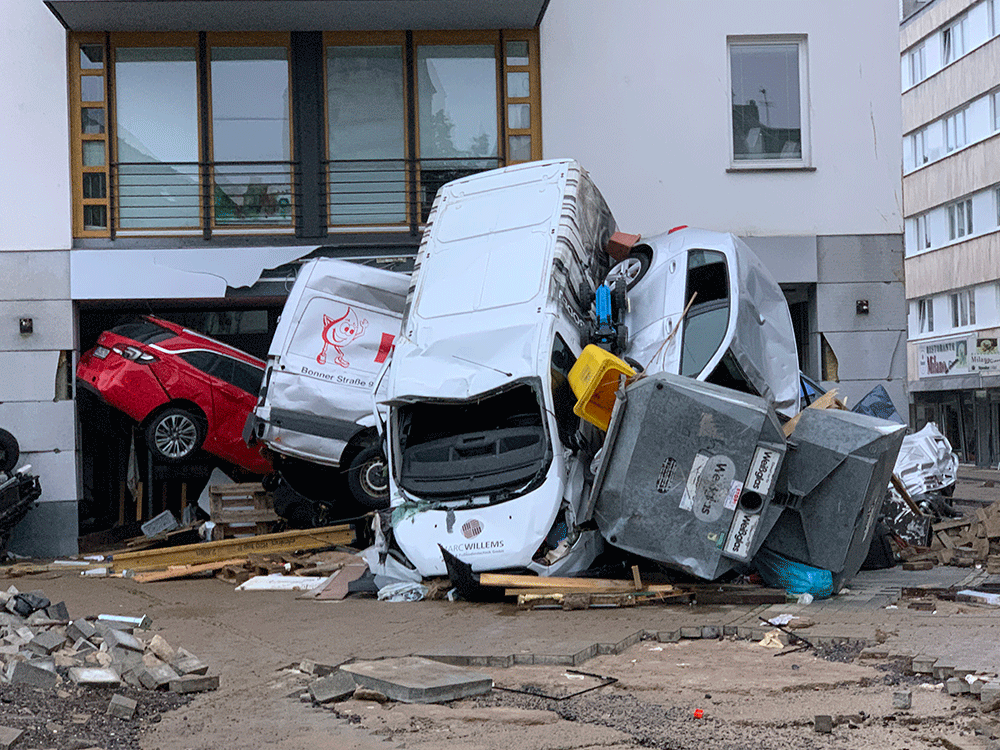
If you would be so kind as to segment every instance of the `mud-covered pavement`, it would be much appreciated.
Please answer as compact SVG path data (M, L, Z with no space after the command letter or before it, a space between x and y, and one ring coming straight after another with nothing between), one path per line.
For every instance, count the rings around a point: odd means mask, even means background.
M300 750L462 747L492 749L660 747L665 748L983 748L996 746L997 724L983 703L969 696L949 697L938 681L929 684L900 670L901 661L854 659L862 644L891 633L887 646L958 641L986 657L1000 648L995 628L1000 622L993 609L947 610L937 614L884 605L885 597L835 600L798 609L817 623L801 632L811 638L839 631L856 638L851 645L829 651L830 661L807 651L785 654L736 637L659 642L656 637L695 624L759 623L759 614L783 607L660 607L575 611L521 611L512 605L433 602L385 604L370 599L335 602L304 601L287 592L239 593L215 578L140 584L125 579L90 579L67 575L0 580L0 586L42 590L54 601L65 600L72 618L103 613L150 616L154 632L198 655L221 679L221 687L175 709L148 705L162 696L139 691L140 715L160 717L139 721L135 744L118 744L86 733L69 718L59 720L59 732L14 748L142 747L146 750L179 750L224 747L228 750ZM313 677L298 668L304 660L333 666L350 660L407 655L463 655L501 686L534 694L495 690L487 696L434 706L348 701L320 708L300 699ZM616 683L564 701L538 695L563 695L594 684L593 679L566 671L570 668L617 679ZM815 734L811 723L817 713L841 718L830 735ZM911 688L914 706L907 712L892 709L892 693ZM86 712L63 704L54 691L44 702L69 716ZM515 661L548 662L501 667L497 655L513 655ZM3 703L5 709L21 710L17 703Z

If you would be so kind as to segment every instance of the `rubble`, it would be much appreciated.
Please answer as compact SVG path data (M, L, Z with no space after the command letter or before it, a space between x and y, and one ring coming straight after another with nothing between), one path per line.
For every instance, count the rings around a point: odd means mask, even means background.
M83 687L104 688L121 686L123 682L133 687L182 693L218 689L219 676L207 675L208 666L195 655L182 648L173 649L159 633L145 642L131 632L133 623L150 626L149 617L128 618L108 617L92 622L85 618L57 620L35 618L42 608L26 614L9 614L0 619L0 659L4 665L3 681L11 685L23 685L47 691L67 682ZM116 696L107 712L127 719L136 713L136 701L126 696ZM8 601L30 602L38 606L53 607L40 591L22 595L13 585L7 591ZM160 655L169 657L170 664L160 659Z
M489 675L419 657L402 657L365 662L359 662L343 665L341 670L350 674L361 688L378 691L390 699L408 703L431 703L448 701L489 692L493 686L493 680Z

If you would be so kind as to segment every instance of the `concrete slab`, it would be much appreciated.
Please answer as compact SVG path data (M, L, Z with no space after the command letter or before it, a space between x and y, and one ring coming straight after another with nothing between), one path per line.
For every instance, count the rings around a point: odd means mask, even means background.
M201 692L218 689L219 685L219 676L187 675L170 681L169 686L169 691L177 693L186 693Z
M96 668L74 667L69 669L69 677L74 683L82 685L101 686L115 686L120 685L121 681L119 675L113 670L109 668Z
M24 684L45 689L52 687L58 682L58 676L55 672L25 661L14 661L8 669L8 681L12 684Z
M113 695L109 704L107 714L123 719L130 719L134 716L137 706L137 701L122 695Z
M322 704L343 700L352 695L358 686L352 674L341 670L337 671L312 683L309 687L310 696L315 703Z
M360 662L343 666L342 670L351 674L360 686L379 691L394 700L409 703L433 703L449 701L489 692L493 685L492 678L488 675L418 657L401 657L369 662Z
M28 648L35 653L43 656L47 656L62 646L65 642L65 636L54 630L48 630L40 633L33 638L28 644Z

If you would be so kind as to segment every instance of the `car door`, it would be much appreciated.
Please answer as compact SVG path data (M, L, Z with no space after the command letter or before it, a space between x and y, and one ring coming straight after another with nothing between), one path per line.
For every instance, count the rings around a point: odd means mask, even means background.
M206 440L206 449L215 454L251 471L262 472L269 470L269 464L262 458L258 447L254 449L249 448L243 440L242 433L247 417L254 407L264 370L236 359L219 354L213 354L213 363L209 373L213 377L212 396L214 420Z

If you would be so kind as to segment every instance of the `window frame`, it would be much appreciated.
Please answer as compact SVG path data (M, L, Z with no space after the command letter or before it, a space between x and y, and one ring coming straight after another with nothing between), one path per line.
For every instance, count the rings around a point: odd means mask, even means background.
M968 145L967 119L966 114L967 108L962 108L946 116L943 120L945 135L945 153L949 154L961 149Z
M921 41L910 50L907 54L910 82L911 87L920 83L927 78L926 71L926 41Z
M947 209L947 214L949 229L949 241L958 241L974 234L972 207L972 200L970 196L948 204Z
M733 92L732 49L739 46L796 45L798 52L798 71L800 123L800 157L796 159L737 159L734 150L734 121L732 109L732 94L727 109L728 130L727 148L729 160L728 172L739 172L801 170L811 171L815 169L812 162L809 113L811 109L809 95L808 36L803 34L782 34L778 35L727 35L726 57L727 87L728 92Z
M975 289L964 289L949 294L949 306L951 314L951 324L953 329L965 328L976 325L975 294Z
M968 25L968 14L964 13L941 29L942 57L942 68L947 66L964 56L968 51L966 40Z
M932 247L930 232L929 213L924 213L916 216L916 226L917 252L921 252Z
M73 236L82 238L107 237L113 220L112 213L114 204L112 198L111 164L115 161L111 141L111 122L113 109L110 102L113 90L111 79L113 75L113 62L110 58L110 47L106 34L77 34L69 45L69 104L71 172L71 192L73 212ZM103 76L104 97L100 105L103 111L104 122L103 133L83 134L82 110L85 104L82 98L82 77ZM105 198L85 198L83 185L86 174L104 174ZM104 165L98 167L84 166L83 151L86 142L102 143L104 148ZM100 46L103 50L103 64L100 69L84 68L80 63L83 47ZM105 227L101 229L87 229L85 223L86 206L104 206Z
M917 334L934 333L934 322L933 297L925 297L917 299Z

